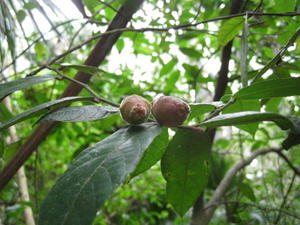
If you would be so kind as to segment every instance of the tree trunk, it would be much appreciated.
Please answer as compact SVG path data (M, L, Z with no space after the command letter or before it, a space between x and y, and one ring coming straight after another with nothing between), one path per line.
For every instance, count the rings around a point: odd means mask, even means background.
M19 188L20 196L20 200L23 202L30 202L29 192L28 191L27 178L26 178L24 166L22 166L18 171L16 175L17 175L16 177ZM31 207L27 206L25 206L24 212L24 216L26 225L35 225L35 222L33 214Z
M205 211L204 192L202 192L194 205L193 210L192 216L192 220L191 225L204 225L208 224L206 213Z

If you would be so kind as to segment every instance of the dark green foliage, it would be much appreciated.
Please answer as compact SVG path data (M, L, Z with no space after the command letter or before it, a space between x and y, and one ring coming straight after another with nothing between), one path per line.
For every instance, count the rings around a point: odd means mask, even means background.
M288 118L278 114L273 113L269 113L250 111L246 111L242 112L228 114L225 114L217 116L205 121L200 123L200 125L207 127L229 126L235 125L252 123L256 122L265 121L272 121L276 123L280 128L284 130L291 129L293 128L293 124Z
M78 122L96 120L102 119L119 112L119 109L115 107L107 106L95 106L91 105L89 106L81 106L67 107L47 114L40 119L39 122L49 122L53 121L70 122Z
M179 129L169 144L161 161L162 173L167 182L167 199L182 217L195 202L201 192L206 186L208 179L211 165L210 158L210 143L208 135L206 133L187 129Z
M0 84L0 98L2 98L7 95L15 91L22 89L24 89L33 85L51 80L55 79L55 76L49 75L43 75L45 76L41 76L29 77L25 78L4 83L5 84Z
M300 110L299 49L299 16L273 15L252 15L227 18L230 10L231 1L198 1L190 0L168 1L146 1L127 26L133 28L151 28L151 31L139 32L131 31L122 33L113 48L99 67L82 65L98 40L82 44L93 36L102 34L123 4L124 0L108 1L88 0L76 1L81 3L81 14L68 19L68 8L59 9L52 1L7 0L0 2L0 98L10 94L11 111L2 101L0 105L0 168L8 165L22 145L38 125L35 117L44 115L40 121L70 121L74 123L59 123L25 163L25 168L29 186L30 202L21 202L18 187L14 178L0 194L0 207L4 207L5 217L0 218L4 224L25 224L23 214L25 206L32 206L36 219L40 215L40 224L93 225L191 224L191 208L202 189L207 203L230 168L239 161L246 159L256 150L281 147L292 150L283 152L295 167L300 164L300 141L299 116ZM294 182L284 204L283 200L293 176L290 166L274 152L257 158L235 176L209 224L215 225L230 224L298 224L297 214L299 206L299 182ZM169 129L161 127L154 123L142 125L141 129L127 127L115 107L90 105L93 98L87 90L83 90L78 97L57 100L71 82L56 78L54 72L45 68L36 74L31 73L44 66L52 66L72 79L78 73L92 75L89 87L101 97L117 104L128 95L140 95L151 101L163 94L184 99L191 106L191 113L185 125L194 126L202 125L210 134L216 126L216 135L211 148L206 134L184 129ZM296 13L300 8L297 0L280 0L268 1L250 0L244 2L242 11L261 13ZM220 102L213 102L223 57L222 48L232 40L232 44L225 95ZM10 139L8 128L11 124L15 126L19 142L7 143ZM101 164L115 176L109 176L100 169ZM57 109L72 101L75 106ZM211 119L205 120L214 110L218 110ZM51 191L40 210L41 203L52 187ZM83 8L89 18L82 19ZM179 30L177 25L189 24ZM76 46L75 52L65 52ZM56 56L62 57L51 65ZM60 1L66 5L72 1ZM125 7L135 8L131 3ZM87 79L84 74L79 80ZM280 212L279 222L275 221Z
M93 146L83 151L69 167L62 177L57 182L45 199L41 211L39 221L39 225L71 224L76 225L87 224L91 224L93 219L96 215L97 211L110 196L114 190L123 182L127 175L132 172L142 156L144 151L146 150L156 136L161 132L161 128L156 124L151 123L138 126L131 126L127 128L123 128L116 132L114 134Z
M41 115L48 111L50 108L51 107L55 107L69 103L71 103L77 101L91 101L94 99L91 97L82 97L77 96L73 97L68 97L52 101L45 103L41 105L37 106L14 117L8 121L2 124L0 124L0 130L6 129L7 128L15 124L28 119L34 117Z
M136 176L144 172L149 169L156 163L161 159L168 144L168 129L166 128L161 128L163 129L160 135L155 138L151 144L143 154L143 155L140 161L133 172L129 175L132 177Z
M236 93L233 95L238 99L260 99L265 98L280 97L293 96L300 95L300 88L299 90L300 82L300 78L286 78L284 79L273 79L260 82L244 88L240 90Z

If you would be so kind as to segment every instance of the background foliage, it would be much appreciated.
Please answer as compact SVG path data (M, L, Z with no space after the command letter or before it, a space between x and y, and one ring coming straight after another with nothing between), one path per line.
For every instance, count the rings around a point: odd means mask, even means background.
M8 0L0 2L0 71L2 82L21 79L59 55L75 46L80 46L77 51L67 54L55 63L55 68L63 68L63 73L72 78L79 69L93 74L89 86L100 96L118 104L124 97L133 94L142 95L150 101L159 94L178 96L190 103L212 103L217 84L218 73L222 62L222 48L233 39L233 45L229 64L228 83L222 101L229 101L231 93L235 93L247 84L247 80L289 79L299 76L300 64L299 53L299 16L261 15L252 15L205 22L200 22L229 15L230 1L185 0L171 1L146 0L128 25L134 28L152 28L145 32L133 31L122 33L109 55L98 69L80 66L98 40L95 39L83 45L82 43L89 38L103 33L123 3L123 0L107 1L88 0L82 1L86 11L73 15L53 1ZM256 159L235 177L214 216L210 224L299 224L299 177L282 158L275 154L267 154ZM103 119L89 122L59 123L34 154L27 160L25 165L29 186L31 202L20 202L18 189L15 180L11 181L1 193L1 218L4 224L25 224L22 213L25 206L31 206L34 211L34 216L38 217L41 203L50 189L78 154L126 125L117 114ZM188 224L191 219L191 209L183 218L176 214L165 191L166 185L160 171L160 164L156 163L151 169L118 188L97 214L94 224ZM281 146L282 141L286 138L287 132L282 130L274 123L264 122L218 128L212 151L212 159L211 172L204 198L209 199L225 174L234 163L247 157L257 149ZM10 97L12 108L11 113L2 101L0 104L0 122L2 123L23 112L43 103L57 100L70 81L58 79L52 80L31 86L23 91L14 92ZM250 111L270 112L299 118L300 102L295 90L291 94L283 95L291 89L282 87L272 95L259 97L252 99L240 99L226 108L223 113ZM34 117L16 125L19 141L8 145L6 141L9 135L6 130L0 132L0 147L1 169L7 165L19 147L35 128L38 117ZM284 0L266 1L250 0L243 3L242 12L286 13L299 11L299 0ZM202 121L215 106L208 104L204 107L194 107L200 112L193 113L188 122L195 123ZM300 157L299 145L283 153L299 171ZM40 75L57 75L53 70L45 69L39 72ZM202 23L177 29L177 25L198 23ZM80 96L90 96L89 91L83 90ZM75 102L74 106L91 104L86 102ZM174 134L174 130L169 130L169 140ZM295 44L287 47L291 38ZM74 4L70 1L69 6L76 10ZM261 94L256 90L251 96ZM273 85L268 83L262 90ZM266 70L261 74L262 68Z

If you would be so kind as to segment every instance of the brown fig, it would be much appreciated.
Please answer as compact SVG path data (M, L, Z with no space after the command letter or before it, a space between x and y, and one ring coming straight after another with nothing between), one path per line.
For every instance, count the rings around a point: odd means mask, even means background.
M151 107L151 105L147 100L140 96L134 95L126 97L123 101L122 101L119 109L121 114L122 118L130 124L136 125L145 122L148 118L150 113Z
M188 104L185 102L181 100L171 96L164 96L160 97L152 103L152 110L151 110L154 117L156 118L157 122L164 126L169 127L176 127L182 125L183 123L187 118L190 112L190 108Z

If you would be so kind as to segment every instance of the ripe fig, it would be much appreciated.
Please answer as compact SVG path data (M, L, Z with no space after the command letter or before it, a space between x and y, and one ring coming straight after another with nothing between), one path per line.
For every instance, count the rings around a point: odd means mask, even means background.
M120 107L119 107L122 118L130 124L136 125L144 122L148 119L151 109L151 105L147 100L140 96L136 95L132 95L125 98L121 103Z
M157 122L164 126L169 127L176 127L182 125L183 123L187 118L190 112L190 108L188 104L185 102L177 98L170 96L164 96L160 97L152 103L152 110L151 110L154 117L156 118Z

